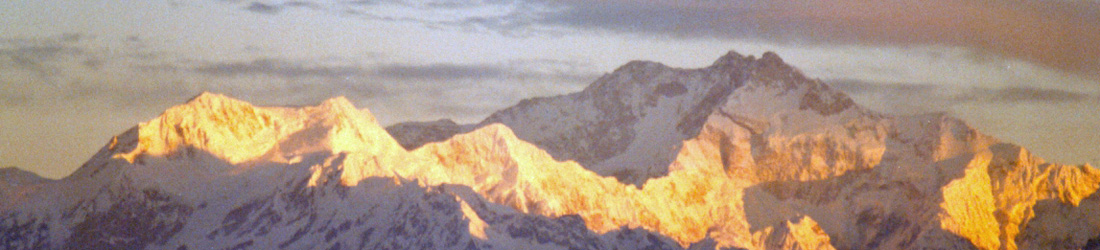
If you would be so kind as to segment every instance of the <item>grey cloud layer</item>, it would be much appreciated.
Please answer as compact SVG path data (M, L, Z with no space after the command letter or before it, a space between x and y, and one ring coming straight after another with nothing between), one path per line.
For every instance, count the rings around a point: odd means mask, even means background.
M629 1L624 0L596 1L563 0L557 1L532 0L472 1L419 1L379 0L375 1L341 2L316 1L311 3L332 10L366 16L372 19L389 21L418 22L431 27L456 27L472 31L489 30L509 35L526 35L572 29L665 35L683 38L712 38L760 41L789 44L896 46L900 47L934 45L956 46L973 49L981 56L1004 57L1030 61L1045 66L1100 79L1100 29L1100 1L990 1L968 0L884 1L844 0L834 1L659 1L651 0ZM423 15L394 16L375 10L382 5L403 7L409 12ZM254 3L248 8L269 13L267 6ZM457 17L440 19L437 11L447 11ZM475 11L484 8L496 8L497 12Z
M562 1L565 10L546 17L540 22L584 28L594 28L615 31L667 34L685 37L710 37L761 40L782 43L848 44L886 46L943 45L971 48L983 54L1027 60L1046 66L1100 78L1100 46L1095 45L1100 39L1100 2L1090 1L992 1L948 0L918 1L877 1L841 0L837 1L694 1L689 2L669 1Z

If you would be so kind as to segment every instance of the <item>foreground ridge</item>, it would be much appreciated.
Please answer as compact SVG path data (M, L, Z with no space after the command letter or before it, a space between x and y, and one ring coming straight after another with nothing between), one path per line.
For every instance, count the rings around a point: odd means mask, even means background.
M527 100L496 113L477 125L461 125L445 120L428 123L407 123L383 129L371 115L340 96L309 107L259 107L220 94L204 93L116 137L71 176L53 182L10 169L0 169L0 244L5 249L134 248L159 249L544 249L705 249L728 248L769 249L975 249L1087 248L1100 245L1100 172L1093 167L1048 163L1019 147L982 134L957 119L941 114L896 117L866 110L820 81L809 79L770 51L759 58L729 52L706 69L673 69L654 62L631 62L606 75L580 93Z

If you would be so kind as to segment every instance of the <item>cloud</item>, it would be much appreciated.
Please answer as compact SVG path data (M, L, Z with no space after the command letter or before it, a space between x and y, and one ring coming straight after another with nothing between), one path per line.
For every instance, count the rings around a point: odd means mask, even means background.
M939 46L968 48L975 52L975 59L1007 58L1024 60L1055 69L1100 79L1100 46L1094 46L1100 37L1100 1L991 1L969 0L891 1L842 0L836 1L689 1L625 0L591 1L569 0L424 1L376 0L345 2L309 2L342 14L348 13L374 20L419 23L430 28L453 28L477 32L489 31L519 37L541 34L555 35L576 31L594 31L654 35L684 39L711 38L773 43L785 45L836 46L885 46L890 47ZM257 6L260 11L269 9Z
M300 60L262 58L248 61L206 62L195 65L162 65L144 66L141 70L187 75L191 74L203 76L189 81L214 83L205 90L225 93L255 101L261 105L309 105L334 96L344 95L355 101L361 107L369 107L383 124L412 120L426 120L450 118L466 122L479 120L493 111L515 103L524 98L567 93L579 90L598 77L602 73L592 71L587 65L567 61L540 59L517 60L498 63L435 63L423 64L401 63L380 63L361 65L351 62Z
M383 65L373 68L371 72L375 76L393 79L424 80L476 80L499 79L512 79L519 80L528 79L574 81L592 80L598 76L594 73L580 70L578 66L558 61L542 60L533 60L531 61L518 61L505 64L463 64L441 63L421 65L409 64L395 64Z
M12 38L0 39L0 70L17 70L29 72L36 78L44 83L56 84L54 78L62 69L56 66L60 60L74 58L81 58L86 61L95 59L89 57L80 43L85 36L77 33L67 33L56 36L39 38ZM91 62L87 67L98 66Z
M830 86L851 95L869 94L878 93L901 93L924 94L932 93L939 87L931 84L903 83L878 83L855 79L832 79L824 81Z
M312 8L320 8L320 5L319 5L315 3L304 1L290 1L283 3L284 6L291 7Z
M262 105L310 105L335 96L344 96L357 101L358 106L371 108L383 123L442 118L446 117L464 121L478 120L492 111L530 97L576 91L600 75L589 65L567 61L533 58L491 63L390 63L382 58L361 59L332 57L318 58L286 58L262 56L246 60L217 60L192 58L187 55L152 50L143 40L135 37L125 39L121 46L108 49L98 45L100 41L80 35L64 35L42 38L18 38L0 39L0 83L0 106L25 110L52 110L61 107L97 108L106 113L153 114L203 91L220 92Z
M194 67L193 70L198 73L217 76L229 76L252 75L258 74L289 78L312 77L347 77L361 75L363 74L363 69L353 66L310 66L299 63L288 62L283 60L267 58L262 58L244 62L216 62Z
M289 8L298 8L321 9L320 5L316 3L305 1L289 1L276 4L272 3L254 2L249 3L248 5L242 8L243 9L252 12L262 14L278 14L283 10Z
M525 80L529 79L567 81L579 81L595 79L596 73L584 70L585 66L557 60L523 60L497 64L466 64L444 63L422 64L395 63L360 66L353 64L321 65L315 62L303 61L298 62L272 58L261 58L249 61L209 62L191 67L191 71L209 76L229 77L261 75L285 78L369 78L399 82L410 81L450 81L471 80L476 81L498 79ZM140 66L144 69L151 70L176 71L181 70L179 65L163 65Z
M1026 147L1037 155L1053 162L1079 164L1090 161L1096 163L1097 149L1100 144L1100 136L1091 124L1100 123L1100 96L1096 93L1088 94L1067 90L1047 89L1028 86L1016 86L1000 88L973 88L914 83L881 83L852 80L828 80L828 84L850 94L855 101L865 107L891 114L914 114L934 112L942 112L961 119L985 134Z
M1027 86L1012 86L1000 88L972 87L960 87L944 85L913 83L885 83L871 82L853 79L834 79L826 81L829 85L850 95L858 102L870 108L892 113L908 114L949 111L955 106L967 104L998 105L1030 103L1042 103L1047 104L1080 102L1094 100L1100 100L1100 96L1084 93L1054 89L1038 88ZM934 102L938 105L928 105Z
M1094 76L1100 76L1100 47L1094 45L1100 38L1100 1L979 1L975 0L881 1L846 0L834 1L781 1L777 2L751 1L556 1L564 11L554 12L537 20L543 24L612 31L669 35L679 37L703 37L757 40L786 44L793 43L890 46L936 45L957 46L973 49L983 55L1022 59L1057 69Z
M1028 87L1009 87L1005 88L992 90L984 89L976 89L956 97L962 101L967 102L988 101L1012 103L1015 102L1069 102L1086 100L1092 97L1087 94L1061 90L1032 88Z
M253 2L243 9L253 12L263 14L276 14L281 11L282 7L277 5L271 5L263 3L257 2Z
M465 65L446 63L436 63L438 64L420 65L394 64L390 65L386 65L375 68L374 73L379 76L390 78L415 79L431 79L435 80L448 79L474 79L495 78L500 77L509 73L506 69L496 66L490 65Z
M37 65L44 60L51 60L59 58L63 56L75 56L83 54L84 50L80 44L84 36L77 33L66 33L61 35L41 38L12 38L0 39L0 57L6 57L14 62L17 66L26 66Z

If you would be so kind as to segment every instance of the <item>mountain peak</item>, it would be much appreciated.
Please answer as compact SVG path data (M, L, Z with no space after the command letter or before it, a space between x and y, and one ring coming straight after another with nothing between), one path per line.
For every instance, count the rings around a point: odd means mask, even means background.
M232 163L243 161L260 154L274 143L272 136L275 132L273 115L246 102L216 93L203 92L183 104L170 108L160 116L148 122L139 125L138 138L138 148L118 156L132 162L140 155L148 154L159 155L167 155L181 148L193 148L213 153Z
M743 55L733 50L730 50L725 54L720 57L713 62L711 66L713 68L740 68L745 66L749 63L754 61L755 59L752 55L747 56Z
M761 59L760 58L761 63L763 63L769 65L773 65L784 64L784 63L783 59L779 57L776 53L771 51L766 51L768 52L763 53Z
M342 96L332 98L328 99L322 102L320 106L327 107L337 108L342 109L355 109L355 107L346 97Z
M627 63L614 70L615 73L622 72L628 72L632 73L643 72L648 72L652 70L659 69L667 69L667 66L658 62L650 61L639 60L635 60Z
M205 91L193 97L183 104L170 108L164 112L163 116L181 117L182 116L195 116L199 114L207 114L207 117L213 119L229 119L234 117L229 117L238 113L251 111L255 109L250 103L220 94Z
M204 91L191 98L185 103L198 102L208 102L222 100L234 100L236 99L220 94L207 91Z
M741 54L733 50L731 50L724 55L718 58L711 66L711 68L731 68L738 69L761 68L794 68L784 63L782 58L779 57L777 53L770 51L764 52L759 59L758 59L751 55L747 56Z
M195 110L199 109L208 110L230 108L245 106L252 106L252 105L244 101L227 96L222 94L209 92L205 91L191 98L182 105L176 107L192 107L188 110ZM170 108L167 112L172 110Z
M725 54L719 57L713 64L721 64L725 62L740 61L748 59L748 60L752 60L754 58L750 55L751 56L745 56L741 54L734 50L730 50Z
M46 181L50 180L36 174L32 172L28 171L15 167L2 167L0 170L0 185L5 184L16 186L37 183Z

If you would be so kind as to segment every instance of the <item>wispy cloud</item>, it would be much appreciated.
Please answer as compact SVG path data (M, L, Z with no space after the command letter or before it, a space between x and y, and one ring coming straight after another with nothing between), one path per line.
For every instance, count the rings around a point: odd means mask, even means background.
M529 79L575 81L591 80L598 76L590 71L580 70L578 66L558 61L544 60L525 61L511 62L507 64L463 64L441 63L421 65L405 64L392 64L375 67L370 71L375 76L393 79L426 80L460 80L471 79L475 80L496 79Z
M253 2L243 9L253 12L264 14L275 14L281 11L282 7L277 5L273 5L257 2Z
M76 33L67 33L62 35L40 38L14 38L0 39L0 69L15 69L28 71L37 77L40 81L52 84L56 81L52 78L62 70L54 65L60 60L76 58L85 61L96 60L92 58L88 58L80 43L84 36ZM91 67L97 66L93 62L84 66Z
M442 81L508 79L522 80L528 79L572 81L593 80L597 75L583 66L575 63L556 60L523 60L497 64L481 63L470 64L440 63L425 64L391 63L362 66L353 63L341 64L323 64L307 61L295 61L272 58L261 58L249 61L209 62L190 67L191 71L205 75L225 77L260 75L284 78L306 78L310 77L333 78L369 78L394 81ZM141 66L145 69L175 71L180 70L181 65L158 65L154 66Z
M364 71L363 69L355 66L313 66L290 62L283 60L268 58L262 58L244 62L218 62L210 63L192 68L195 72L203 74L218 76L262 75L266 75L289 78L312 77L346 77L362 75Z
M492 65L465 65L446 63L436 63L438 64L420 65L395 64L380 66L374 69L372 72L379 76L389 78L414 79L473 79L496 78L511 73L506 69Z
M947 111L958 105L969 104L992 104L996 105L1030 103L1055 103L1087 101L1094 99L1100 100L1100 96L1086 93L1055 89L1040 88L1025 86L1013 86L998 88L976 87L963 87L931 84L909 83L881 83L850 79L834 79L826 81L829 85L851 95L857 101L871 108L891 113L913 114L918 113ZM934 102L938 105L928 105Z
M183 68L197 74L216 78L208 80L223 83L210 91L224 91L231 95L254 97L258 100L281 100L277 102L263 102L258 104L271 105L298 105L315 103L333 96L343 95L360 102L360 106L371 108L383 123L444 118L452 118L468 122L483 118L493 111L515 103L522 99L550 94L562 94L579 90L601 74L576 63L541 59L512 61L492 64L484 63L467 64L445 63L418 64L400 63L386 63L365 65L321 63L307 60L299 61L266 58L251 61L235 62L212 62ZM180 66L162 67L161 70L179 72Z
M246 5L242 9L252 12L262 14L277 14L288 8L298 8L321 9L321 5L313 2L303 1L286 1L288 2L276 3L251 2Z
M998 89L971 89L970 91L964 92L954 97L958 102L982 102L986 101L1011 103L1020 102L1069 102L1080 101L1092 98L1093 96L1087 94L1062 90L1033 88L1029 87L1010 87Z

